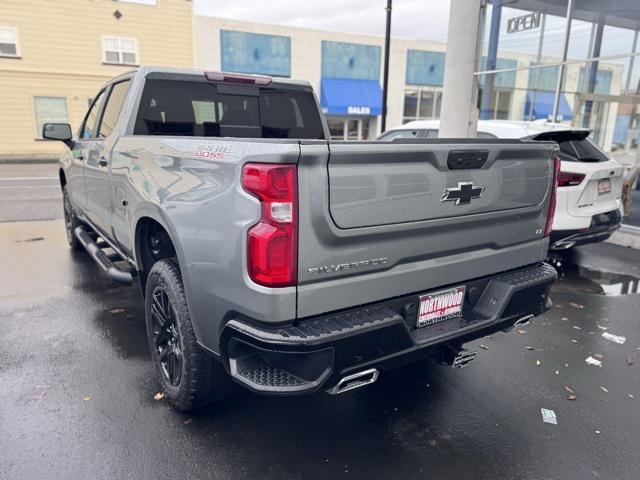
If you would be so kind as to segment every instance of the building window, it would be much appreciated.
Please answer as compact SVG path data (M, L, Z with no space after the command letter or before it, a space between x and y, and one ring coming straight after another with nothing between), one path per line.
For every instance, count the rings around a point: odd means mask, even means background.
M445 53L441 52L414 50L407 50L406 76L405 80L408 85L422 85L443 86Z
M350 79L379 80L381 63L381 50L380 46L347 43L328 41L322 41L322 77Z
M440 119L440 115L442 98L442 92L439 90L424 88L405 89L404 109L403 116L403 123L416 120Z
M107 37L103 37L103 62L109 64L137 65L138 61L137 46L136 40L131 38Z
M10 27L0 27L0 57L19 57L20 55L18 43L17 31L16 28Z
M491 93L491 102L490 119L509 120L512 95L512 90L494 89ZM479 88L478 101L478 109L482 104L482 96L484 92L482 88Z
M227 71L254 74L261 74L285 77L289 77L291 73L291 41L289 37L283 36L251 33L225 30L220 30L221 46L221 65L223 71Z
M68 123L67 105L65 97L46 97L38 96L34 98L34 104L37 138L42 138L42 128L44 123Z

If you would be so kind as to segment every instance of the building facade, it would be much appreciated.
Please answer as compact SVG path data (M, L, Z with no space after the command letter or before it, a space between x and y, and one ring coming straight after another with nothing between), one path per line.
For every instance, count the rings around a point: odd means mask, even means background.
M253 23L203 16L194 16L194 51L196 67L211 70L225 70L290 77L310 81L319 99L333 138L352 140L374 138L379 132L381 105L381 93L384 37L359 35ZM387 125L392 126L403 123L405 115L405 90L409 96L422 84L428 91L441 92L444 54L447 45L442 43L394 39L391 43ZM406 55L411 50L430 53L436 56L435 66L420 67L421 57ZM428 70L433 68L439 72L429 74ZM407 83L409 77L416 85ZM426 74L419 68L427 68ZM428 111L423 103L423 111Z
M69 122L77 130L91 100L104 82L136 65L187 67L296 78L310 81L316 92L333 138L353 140L375 138L380 132L381 94L384 37L361 35L254 23L204 16L193 16L191 0L1 0L0 5L0 158L54 158L62 151L62 144L40 140L41 125L47 121ZM446 43L393 38L391 42L387 124L389 128L414 120L440 118L443 89ZM560 59L556 56L514 51L502 47L498 52L494 69L507 71L492 76L489 101L483 104L485 118L512 120L535 120L550 118L558 74L558 67L532 68L539 64L555 64ZM585 105L594 95L604 98L619 96L624 73L621 64L600 62L596 79L591 78L585 64L566 65L558 115L564 121L578 126L584 125ZM615 102L594 103L597 115L588 111L594 140L608 150L625 135L625 128L635 116L635 111L619 112ZM478 103L480 107L488 75L478 74ZM478 71L486 70L487 58L480 58Z
M69 122L74 130L78 128L91 100L107 80L141 64L186 67L193 67L192 4L187 0L128 1L100 0L1 0L0 5L0 158L25 159L51 158L59 155L64 147L58 142L41 141L41 127L44 122Z
M381 91L384 38L377 36L349 34L253 23L203 16L194 16L194 46L195 66L199 68L288 77L308 80L313 85L328 123L332 138L350 140L375 138L379 133L381 106ZM387 125L391 127L414 120L440 118L443 87L446 44L420 40L395 39L391 41ZM502 50L496 62L496 69L522 69L498 74L494 77L488 118L510 120L536 120L548 118L558 74L557 69L526 69L539 59L535 54ZM585 69L579 65L569 65L564 76L565 93L562 98L560 112L566 122L573 122L575 112L580 112L581 93L585 91ZM616 95L622 71L619 65L602 63L597 84L598 93ZM612 145L617 112L612 109L603 116L605 122L596 128L595 137L606 149ZM481 102L485 78L482 74L478 79L478 102ZM544 62L558 61L556 57L541 57ZM478 68L483 69L487 60L483 57Z

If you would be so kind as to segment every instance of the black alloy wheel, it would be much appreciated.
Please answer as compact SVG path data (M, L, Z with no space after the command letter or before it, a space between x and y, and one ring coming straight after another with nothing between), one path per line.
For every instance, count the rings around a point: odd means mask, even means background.
M163 285L157 285L152 293L152 307L151 311L152 319L152 326L154 345L157 355L158 361L166 382L175 387L179 385L182 378L183 358L183 352L181 339L175 316L175 309L172 304Z

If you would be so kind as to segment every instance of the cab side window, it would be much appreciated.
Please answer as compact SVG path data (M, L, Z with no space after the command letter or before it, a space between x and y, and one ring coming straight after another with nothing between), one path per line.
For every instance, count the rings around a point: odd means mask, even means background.
M126 80L113 85L106 103L98 131L98 138L104 138L110 135L114 130L118 120L120 113L128 92L130 84L130 80Z
M94 100L83 122L79 137L83 139L97 138L97 123L98 117L104 97L104 90L101 90Z

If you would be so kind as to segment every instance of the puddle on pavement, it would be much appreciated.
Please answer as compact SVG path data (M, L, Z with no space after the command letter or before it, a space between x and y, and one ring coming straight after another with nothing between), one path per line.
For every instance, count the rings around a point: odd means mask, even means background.
M640 293L640 278L631 275L597 271L579 266L568 262L563 262L560 267L556 266L559 276L554 288L559 290L610 296L616 296L634 294Z

